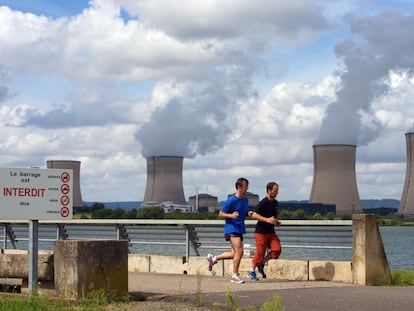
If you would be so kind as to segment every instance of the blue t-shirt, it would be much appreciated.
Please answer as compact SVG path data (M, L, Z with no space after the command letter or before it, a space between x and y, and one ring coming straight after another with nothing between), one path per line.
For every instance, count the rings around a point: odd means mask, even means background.
M243 234L247 232L246 231L244 221L247 215L248 211L248 201L247 197L239 198L235 195L233 195L229 198L222 204L221 211L225 213L232 213L236 210L240 215L236 218L225 218L224 234L237 233Z

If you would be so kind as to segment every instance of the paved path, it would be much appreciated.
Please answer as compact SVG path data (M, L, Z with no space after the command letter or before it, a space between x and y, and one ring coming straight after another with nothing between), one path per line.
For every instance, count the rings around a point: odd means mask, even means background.
M226 293L231 292L231 296L237 299L240 306L244 308L256 306L262 306L264 302L270 301L278 294L286 311L329 311L333 310L378 311L384 311L393 310L397 311L414 310L414 287L363 286L325 281L285 281L266 279L255 282L245 278L246 284L233 284L229 282L229 278L214 276L199 276L146 273L135 273L129 272L129 293L143 293L150 299L167 299L171 301L187 300L195 302L201 300L202 305L211 306L211 310L215 310L213 305L218 303L226 304Z

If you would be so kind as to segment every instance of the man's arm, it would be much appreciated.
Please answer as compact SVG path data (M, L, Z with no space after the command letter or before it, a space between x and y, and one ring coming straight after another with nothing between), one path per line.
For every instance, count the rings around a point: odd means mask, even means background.
M220 209L218 216L224 218L237 218L239 215L240 214L236 211L235 211L231 213L226 213L221 210Z
M268 223L275 225L280 226L281 222L273 216L269 217L268 218L263 216L256 212L253 212L251 216L252 218L257 220L260 221Z

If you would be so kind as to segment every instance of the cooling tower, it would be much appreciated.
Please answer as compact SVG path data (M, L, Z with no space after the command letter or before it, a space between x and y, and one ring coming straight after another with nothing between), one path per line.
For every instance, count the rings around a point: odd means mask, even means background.
M413 186L414 181L414 133L405 133L406 139L406 172L405 181L402 196L400 203L400 206L398 210L398 214L414 216L414 184Z
M186 204L183 187L182 173L183 167L183 157L173 156L155 156L147 158L147 179L144 202L156 202L161 203L167 201L171 201L177 204Z
M314 172L312 189L310 199L310 203L336 204L336 214L341 215L347 214L362 213L356 180L355 164L356 154L356 145L351 145L330 144L332 145L313 145L314 157Z
M81 163L80 161L60 160L48 160L47 163L47 168L54 169L52 168L59 169L72 169L73 171L73 207L83 207L83 203L81 194L80 183L80 167Z

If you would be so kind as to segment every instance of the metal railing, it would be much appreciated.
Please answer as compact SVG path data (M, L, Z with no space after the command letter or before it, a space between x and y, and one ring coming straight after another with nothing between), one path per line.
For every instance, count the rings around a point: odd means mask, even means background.
M185 253L187 259L192 254L199 256L212 250L228 249L229 245L224 239L223 230L224 220L159 220L137 219L132 220L116 219L107 220L102 219L86 220L58 221L39 221L39 249L52 249L55 240L129 240L129 253L177 254L181 255ZM276 230L284 249L297 249L303 251L304 249L331 250L335 251L344 250L351 252L352 248L352 220L284 220L282 226ZM26 249L29 238L29 226L28 221L16 221L0 222L0 239L3 245L3 249L11 248L18 249ZM244 243L254 249L254 232L255 220L246 220L247 232L244 236Z

